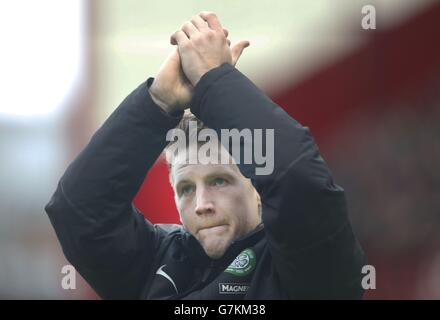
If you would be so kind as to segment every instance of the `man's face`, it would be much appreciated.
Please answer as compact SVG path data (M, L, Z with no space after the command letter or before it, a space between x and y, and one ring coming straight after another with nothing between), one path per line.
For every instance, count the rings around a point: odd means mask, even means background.
M250 180L244 177L235 164L185 164L186 154L178 154L174 160L171 172L176 204L184 226L201 244L208 256L215 259L220 258L234 240L249 233L260 223L261 219L259 212L259 197Z

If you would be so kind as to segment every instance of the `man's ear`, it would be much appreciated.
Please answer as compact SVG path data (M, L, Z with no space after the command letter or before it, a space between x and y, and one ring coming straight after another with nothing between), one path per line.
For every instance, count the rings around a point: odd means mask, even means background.
M261 206L261 198L258 192L255 190L255 192L257 200L259 206Z
M261 198L258 192L255 190L257 200L258 210L260 216L261 218L262 212L262 207Z

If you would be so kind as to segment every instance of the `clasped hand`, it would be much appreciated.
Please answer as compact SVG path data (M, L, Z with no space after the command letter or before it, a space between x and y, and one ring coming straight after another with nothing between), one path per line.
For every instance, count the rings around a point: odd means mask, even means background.
M170 44L178 46L168 57L162 65L149 90L154 101L163 109L167 112L174 112L188 108L193 94L194 88L205 73L225 63L231 64L235 66L243 51L249 45L249 41L241 41L231 48L230 46L231 42L228 38L229 32L223 28L216 14L212 12L201 12L190 20L184 23L181 28L171 35L170 40Z

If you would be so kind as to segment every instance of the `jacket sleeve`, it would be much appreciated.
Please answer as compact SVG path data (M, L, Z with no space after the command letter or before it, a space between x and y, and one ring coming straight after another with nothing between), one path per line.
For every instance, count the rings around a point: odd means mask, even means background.
M148 170L162 151L166 144L166 132L177 125L182 115L174 117L165 114L152 100L147 89L154 79L150 78L131 93L96 132L86 147L69 166L59 182L57 189L45 209L56 232L66 257L102 298L138 298L154 256L155 248L161 235L160 231L143 217L132 204L132 200L140 187Z
M243 174L251 179L262 199L263 211L262 218L275 268L288 298L361 298L363 291L361 287L361 269L365 262L363 253L353 234L347 213L344 190L334 182L332 175L321 155L308 129L293 119L281 108L274 103L247 78L231 65L225 64L205 74L195 88L195 93L191 104L192 112L208 126L220 132L221 129L274 129L273 173L264 175L256 174L257 163L245 164L242 160L239 166ZM264 148L268 147L263 136Z

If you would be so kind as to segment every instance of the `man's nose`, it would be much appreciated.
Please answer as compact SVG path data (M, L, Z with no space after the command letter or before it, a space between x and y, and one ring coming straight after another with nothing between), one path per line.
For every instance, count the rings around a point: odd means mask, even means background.
M205 188L201 187L203 188L198 188L196 192L197 200L196 207L195 211L197 215L210 214L215 213L214 203L213 202L208 191Z

